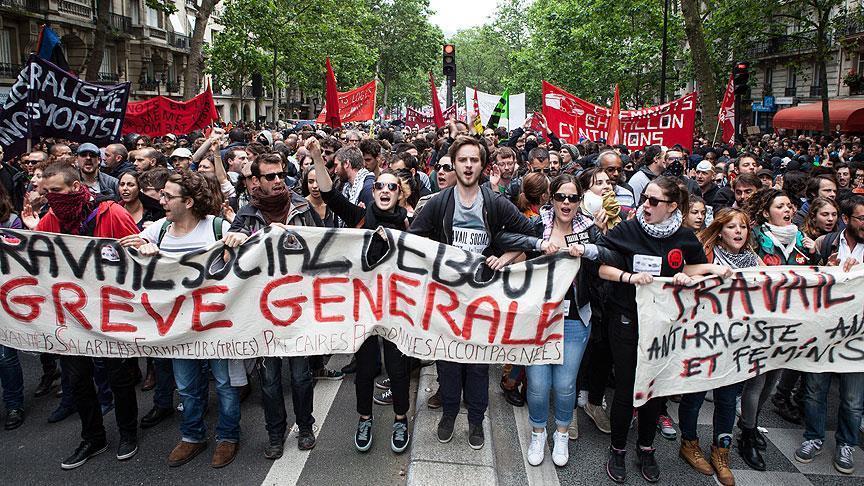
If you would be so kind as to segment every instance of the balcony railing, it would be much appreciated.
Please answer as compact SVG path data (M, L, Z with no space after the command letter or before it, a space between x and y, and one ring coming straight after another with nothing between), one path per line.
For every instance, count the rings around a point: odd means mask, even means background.
M47 11L47 9L42 0L0 0L0 7L4 7L38 13L43 13Z
M180 86L178 82L168 82L165 84L166 90L166 92L172 93L176 93L180 91Z
M810 97L820 97L822 93L822 87L817 85L816 85L810 87L809 93Z
M789 97L793 97L796 95L797 89L796 87L786 87L784 90L784 96Z
M65 13L90 20L93 20L93 12L91 6L84 5L66 0L60 0L58 4L58 12Z
M173 32L168 32L167 40L170 46L180 49L188 50L190 45L190 37L186 35Z
M757 43L747 51L747 56L751 58L761 58L773 56L788 55L793 55L814 50L814 42L815 36L815 32L803 32L790 36L776 37ZM828 44L832 44L832 39L828 38Z
M119 75L115 73L99 72L98 75L98 81L101 83L108 83L115 84L119 82Z
M160 39L165 40L167 35L165 30L160 30L160 28L150 26L150 33L151 37L157 38Z
M0 63L0 77L5 78L16 78L22 69L22 65L18 64L6 63Z
M131 33L132 26L132 22L131 18L121 15L113 13L110 13L109 22L110 27L114 30L120 33L126 34Z
M139 81L139 89L143 91L157 91L159 85L159 81L155 79L145 79Z

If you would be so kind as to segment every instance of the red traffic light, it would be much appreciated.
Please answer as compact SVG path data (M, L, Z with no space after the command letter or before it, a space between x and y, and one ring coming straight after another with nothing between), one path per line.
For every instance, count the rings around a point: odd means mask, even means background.
M445 44L443 49L445 54L451 54L453 53L455 49L454 45L450 44Z

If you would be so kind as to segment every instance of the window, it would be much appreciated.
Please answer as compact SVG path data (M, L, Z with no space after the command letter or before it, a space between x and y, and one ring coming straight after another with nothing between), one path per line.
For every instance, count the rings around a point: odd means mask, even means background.
M164 21L161 12L148 6L146 7L147 21L147 25L153 27L164 29Z
M857 72L860 76L863 71L864 73L864 53L859 53L858 57L856 74Z
M114 74L117 70L116 67L116 63L115 50L113 46L106 46L102 60L99 70L100 73Z
M794 67L789 67L787 71L787 79L786 88L796 88L797 84L797 73Z
M132 24L140 24L140 4L138 0L131 0L129 6L129 15L132 20Z
M0 64L5 65L11 65L13 62L12 45L11 40L12 38L11 31L7 29L2 29L0 32Z
M813 69L813 75L812 86L817 87L821 87L822 83L822 79L823 67L820 63L815 63Z
M765 72L763 86L763 90L770 90L773 84L773 67L766 67Z

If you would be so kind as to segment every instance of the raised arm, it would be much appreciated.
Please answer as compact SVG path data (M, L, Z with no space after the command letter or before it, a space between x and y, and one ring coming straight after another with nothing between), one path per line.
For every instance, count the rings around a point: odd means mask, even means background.
M321 192L329 192L333 189L333 184L328 172L323 158L319 141L315 137L311 137L305 142L305 147L313 159L316 179Z

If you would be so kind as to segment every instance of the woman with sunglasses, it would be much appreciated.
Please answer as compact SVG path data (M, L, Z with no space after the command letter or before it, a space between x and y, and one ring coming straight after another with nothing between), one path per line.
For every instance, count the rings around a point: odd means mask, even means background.
M690 283L690 275L708 273L724 277L732 274L730 269L716 265L708 265L704 251L693 231L682 226L683 215L688 209L688 194L680 189L674 177L660 176L646 185L635 218L619 224L606 235L600 244L612 253L612 257L603 256L599 274L601 278L613 282L610 302L610 341L616 344L612 348L616 386L611 412L611 445L606 466L607 473L614 482L626 482L626 455L627 437L633 415L633 396L637 357L638 331L639 326L634 285L652 284L654 277L672 277L675 284ZM638 427L637 456L643 478L654 483L660 479L660 470L654 455L653 441L657 431L657 423L663 399L653 398L638 409Z
M333 190L333 184L325 165L318 139L310 138L305 145L314 161L315 178L323 200L334 213L344 221L346 226L374 230L381 226L386 228L404 231L408 228L407 210L399 205L401 181L398 176L389 170L382 170L373 185L372 204L365 208L353 204L338 191ZM355 436L355 446L359 452L367 452L372 446L373 406L374 378L378 367L379 341L377 335L367 339L355 353L356 365L355 390L359 420ZM384 362L391 385L395 417L391 439L391 449L396 453L403 453L410 443L407 413L409 409L409 359L401 353L392 341L383 340ZM371 262L381 257L381 250L376 250L373 244L368 257Z

